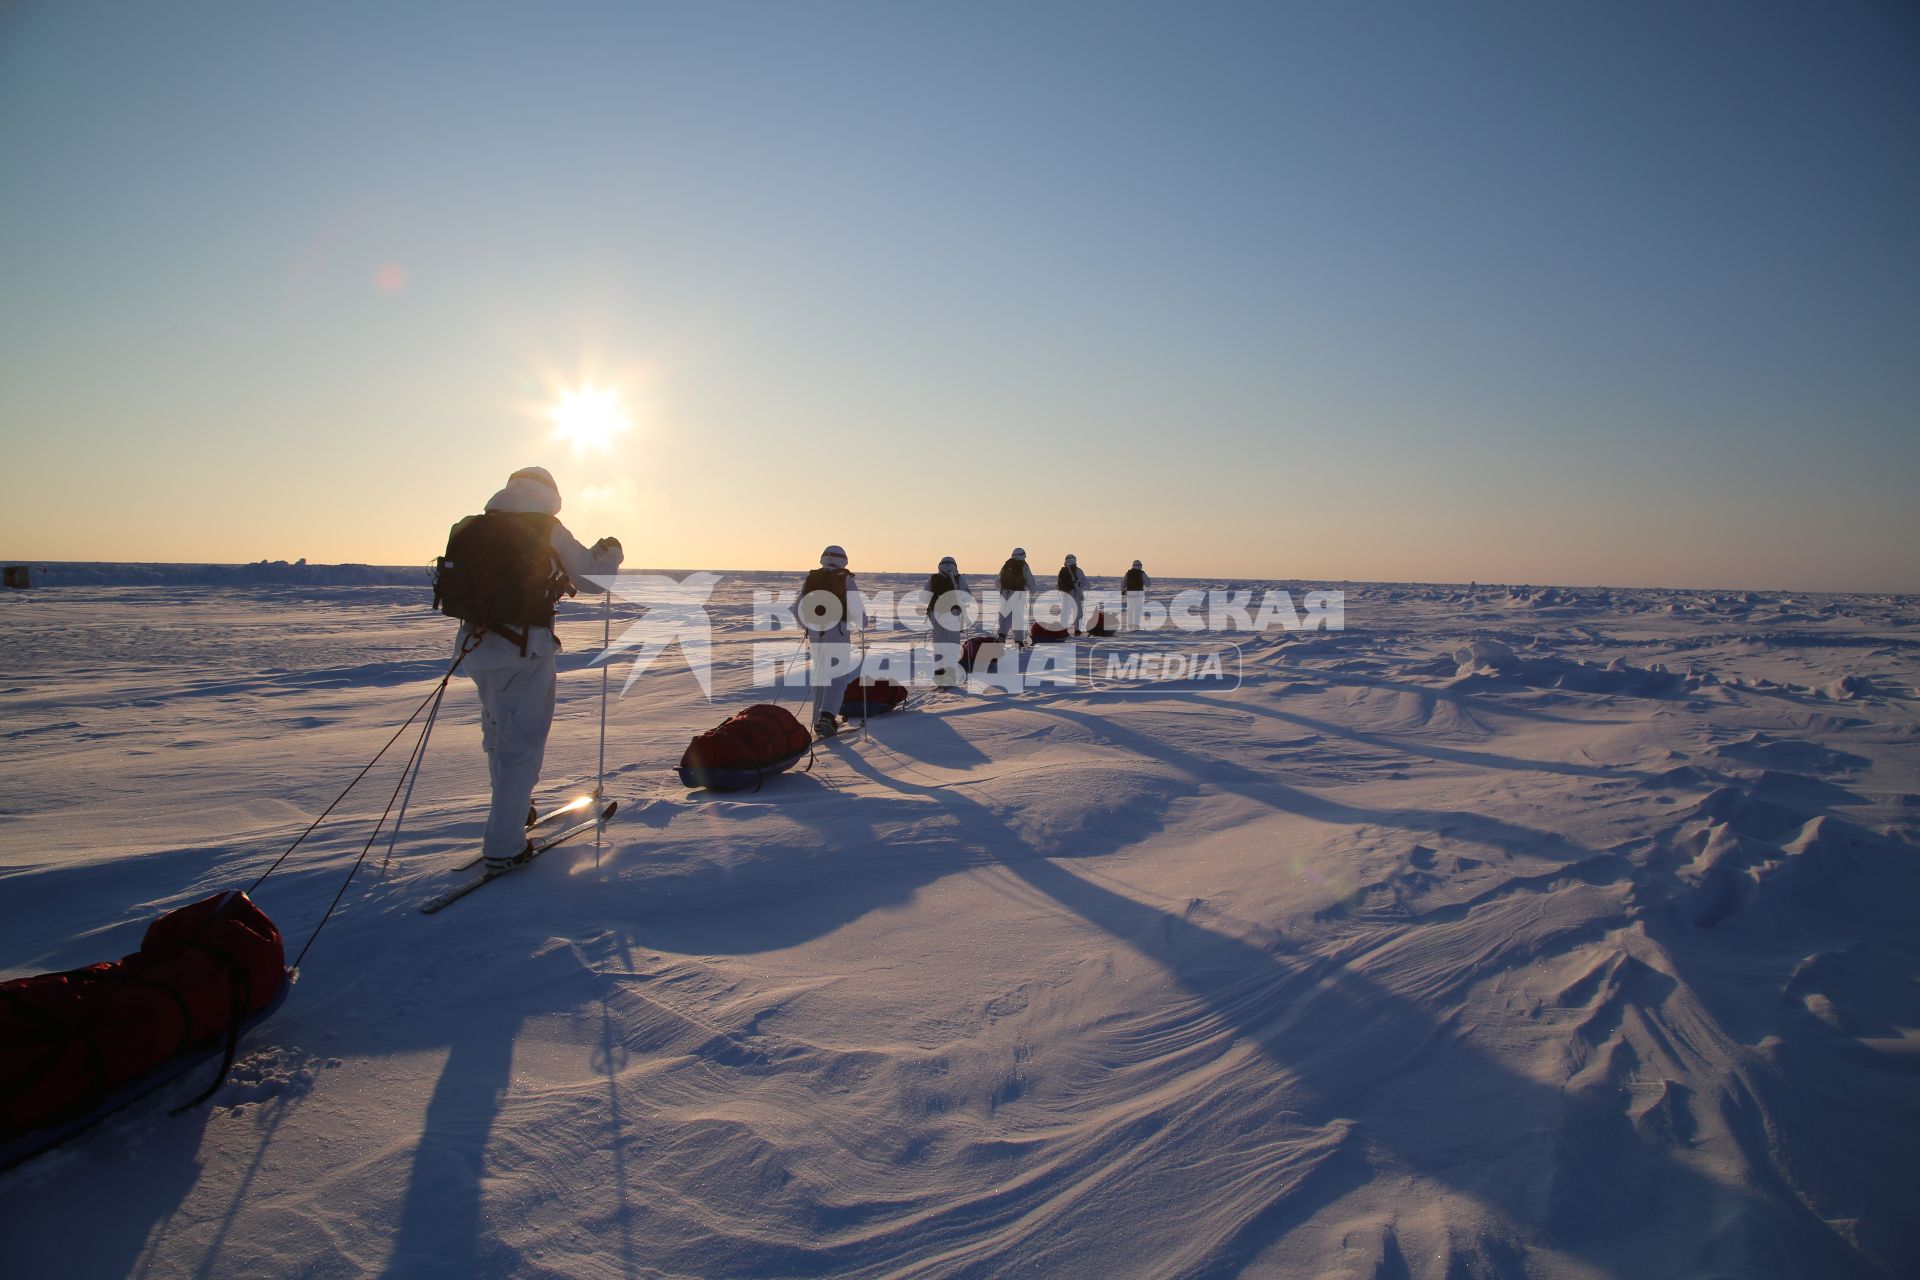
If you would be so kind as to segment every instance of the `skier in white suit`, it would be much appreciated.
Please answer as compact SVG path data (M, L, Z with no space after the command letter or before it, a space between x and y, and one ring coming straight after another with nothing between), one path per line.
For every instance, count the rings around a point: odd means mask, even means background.
M856 661L851 644L851 628L861 619L862 609L856 576L849 572L847 552L836 544L827 546L820 555L820 567L809 572L802 585L796 613L808 635L810 664L809 677L813 692L813 732L818 739L836 734L842 725L841 711L846 687L855 674Z
M1145 571L1141 560L1135 559L1123 579L1123 590L1125 625L1128 630L1138 630L1144 625L1146 593L1151 584L1151 579Z
M552 475L542 467L526 467L512 473L506 485L487 502L484 515L467 517L453 527L439 583L447 612L464 619L455 646L466 654L461 669L475 682L482 710L482 733L493 794L482 848L490 870L510 866L530 848L525 822L541 769L555 705L556 655L561 647L553 628L554 604L562 594L599 590L586 579L616 575L624 558L619 540L608 536L587 549L556 518L562 502Z
M964 683L964 674L959 667L965 611L969 604L969 593L964 579L959 573L955 559L949 555L941 560L935 573L929 576L926 590L929 597L926 608L934 661L933 682L943 687Z
M1080 635L1085 622L1085 596L1088 585L1087 577L1078 565L1077 556L1068 553L1057 576L1057 590L1071 602L1071 609L1064 621L1074 636Z
M997 584L1002 597L998 620L998 638L1004 643L1011 634L1016 645L1025 646L1029 641L1026 632L1031 601L1036 587L1035 576L1028 562L1025 548L1015 547L999 572Z

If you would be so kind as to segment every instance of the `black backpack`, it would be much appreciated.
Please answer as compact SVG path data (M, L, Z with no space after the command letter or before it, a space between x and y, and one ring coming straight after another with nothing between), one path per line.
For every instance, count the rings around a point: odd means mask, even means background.
M822 566L811 570L803 581L800 594L801 603L816 592L827 592L839 603L839 618L835 624L853 625L848 600L849 580L852 576L845 570ZM824 619L810 620L804 616L800 619L804 628L818 633L830 627L816 627L813 622L825 623Z
M1011 593L1027 589L1023 562L1017 559L1009 558L1000 570L998 580L1002 592Z
M1141 591L1145 589L1145 574L1143 570L1138 568L1132 568L1127 571L1124 580L1124 590L1129 591Z
M1074 589L1076 584L1073 569L1069 567L1063 567L1059 572L1057 580L1057 589L1061 592L1070 594Z
M528 632L534 627L553 627L556 601L562 596L576 594L572 582L554 560L550 544L556 517L539 512L488 512L461 520L451 531L445 554L437 559L434 580L434 607L448 616L505 636L526 653Z

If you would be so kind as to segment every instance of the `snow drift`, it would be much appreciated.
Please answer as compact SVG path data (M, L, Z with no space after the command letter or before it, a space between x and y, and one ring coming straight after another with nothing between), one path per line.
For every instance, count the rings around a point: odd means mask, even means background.
M1920 1124L1916 834L1913 603L1899 598L1353 585L1344 632L1250 640L1239 689L939 695L820 749L815 767L730 796L687 793L670 771L688 738L750 701L746 593L786 574L724 584L717 707L671 662L613 705L608 741L622 813L599 846L567 847L432 918L415 910L474 849L485 790L471 691L456 682L390 869L375 851L279 1012L252 1034L211 1110L130 1112L0 1182L0 1235L19 1274L887 1276L1898 1276L1919 1273ZM171 585L164 589L91 586L0 597L12 667L0 686L0 977L126 951L146 916L262 869L437 678L451 626L404 586ZM297 946L331 900L381 806L369 793L258 892ZM598 617L570 606L550 778L592 776Z

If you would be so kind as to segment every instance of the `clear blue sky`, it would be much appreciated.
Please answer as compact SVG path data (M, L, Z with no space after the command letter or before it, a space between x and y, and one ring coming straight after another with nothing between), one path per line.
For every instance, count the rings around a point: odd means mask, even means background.
M577 533L620 533L638 564L718 568L805 565L831 540L867 569L990 568L1018 541L1050 568L1066 550L1103 575L1137 557L1168 574L1920 590L1920 8L1898 3L643 4L99 4L64 0L0 8L0 555L31 558L425 560L514 466L543 461L560 477ZM551 440L552 400L584 380L617 390L633 425L604 453Z

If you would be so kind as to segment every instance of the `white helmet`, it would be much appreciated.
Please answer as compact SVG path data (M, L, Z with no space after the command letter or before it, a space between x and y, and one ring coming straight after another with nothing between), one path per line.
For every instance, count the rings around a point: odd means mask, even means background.
M957 572L957 563L954 558L950 556L946 556L941 559L938 566L941 571L951 574Z
M1141 560L1135 559L1132 563L1131 567L1135 569L1139 569L1143 568Z
M1074 554L1068 553L1065 558L1064 563L1067 567L1077 567L1077 559Z
M820 563L823 568L846 569L848 562L847 554L841 546L834 544L826 547L821 554Z
M1016 547L1012 549L1011 558L1018 560L1023 560L1027 558L1027 553L1023 547Z

